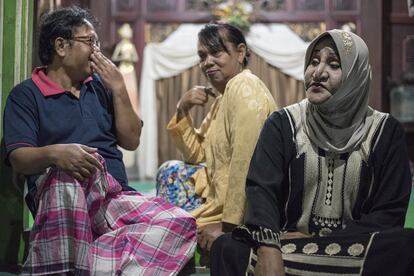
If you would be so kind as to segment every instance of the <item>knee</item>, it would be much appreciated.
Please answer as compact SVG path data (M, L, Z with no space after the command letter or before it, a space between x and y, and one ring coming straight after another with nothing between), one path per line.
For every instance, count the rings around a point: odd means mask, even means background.
M156 178L156 182L159 183L164 179L166 175L170 175L173 172L175 172L177 167L179 167L179 165L184 163L183 161L177 160L170 160L165 162L159 167Z
M232 246L231 245L233 241L232 236L231 238L231 233L227 233L218 237L213 243L211 249L210 253L210 257L211 259L216 258L224 261L224 260L227 255L228 254L224 254L230 250L232 250Z
M245 275L246 270L249 259L251 249L249 245L246 243L233 239L231 233L228 233L223 235L216 239L212 246L210 254L211 275Z
M232 245L233 241L230 232L219 237L214 241L210 251L210 269L211 275L236 275L234 267L234 262L238 261L234 258L238 258L233 255L235 254L228 253L233 251Z
M158 174L160 174L162 172L168 171L170 169L176 167L181 164L184 164L184 162L180 160L168 160L161 165L158 170Z
M185 210L174 205L170 203L165 199L161 197L157 197L153 199L155 203L161 205L159 206L164 206L164 211L159 212L157 218L164 220L166 219L169 220L188 222L189 222L194 225L194 229L196 227L195 224L195 219L190 213L185 211Z

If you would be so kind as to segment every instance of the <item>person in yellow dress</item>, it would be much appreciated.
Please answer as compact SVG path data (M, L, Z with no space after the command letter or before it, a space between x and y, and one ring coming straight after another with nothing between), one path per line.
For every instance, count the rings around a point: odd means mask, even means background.
M160 167L157 177L157 193L171 202L191 212L197 220L198 232L198 242L201 248L208 249L216 238L242 222L245 209L245 180L251 157L264 121L277 108L273 97L263 82L249 70L245 68L248 62L249 50L242 32L229 23L208 23L198 34L198 54L200 58L200 68L219 95L212 94L211 88L196 86L185 93L177 105L177 111L166 127L183 155L184 161L168 161ZM216 97L210 110L199 128L194 127L189 111L193 106L206 104L209 97Z

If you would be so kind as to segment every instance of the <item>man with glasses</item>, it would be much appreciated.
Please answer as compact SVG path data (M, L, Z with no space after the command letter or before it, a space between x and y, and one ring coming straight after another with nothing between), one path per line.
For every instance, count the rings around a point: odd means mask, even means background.
M26 175L28 188L27 203L35 218L30 238L29 255L23 267L22 275L66 274L71 275L116 275L120 274L135 275L176 274L194 253L195 239L195 221L188 213L172 206L161 199L144 197L129 187L121 152L117 149L117 145L131 151L138 147L142 123L132 108L122 75L114 64L101 53L99 40L94 27L96 20L86 11L75 6L53 11L42 16L39 31L39 54L43 67L35 68L31 78L14 87L7 100L4 119L4 132L6 151L6 162L11 164L14 170Z
M72 37L71 40L76 41L82 42L87 44L88 45L92 48L95 47L99 49L100 47L100 43L98 39L94 36L75 36L77 37Z

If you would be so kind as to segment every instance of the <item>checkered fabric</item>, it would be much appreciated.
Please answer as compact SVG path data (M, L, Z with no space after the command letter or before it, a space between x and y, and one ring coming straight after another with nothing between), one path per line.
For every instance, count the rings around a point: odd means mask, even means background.
M176 275L193 255L196 243L195 220L185 211L168 203L164 199L144 196L137 192L123 192L121 186L106 170L98 172L86 181L80 182L59 169L53 167L37 181L38 191L36 197L38 208L33 228L31 232L29 254L24 266L22 275L41 275L70 272L74 275ZM97 155L102 164L106 164L104 159Z

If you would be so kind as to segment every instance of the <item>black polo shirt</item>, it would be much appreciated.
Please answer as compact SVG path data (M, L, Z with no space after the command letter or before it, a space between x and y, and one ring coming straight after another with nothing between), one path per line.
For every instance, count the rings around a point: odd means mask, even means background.
M11 151L21 147L40 147L55 144L77 143L92 147L98 148L98 153L104 157L109 173L127 190L131 189L127 186L127 178L122 158L122 153L118 150L117 145L112 99L112 95L104 86L96 74L84 81L81 87L79 99L49 79L44 72L44 68L36 68L32 74L32 78L24 81L13 88L6 102L4 117L4 137L6 149L6 162ZM27 176L29 192L35 189L34 182L38 176Z

